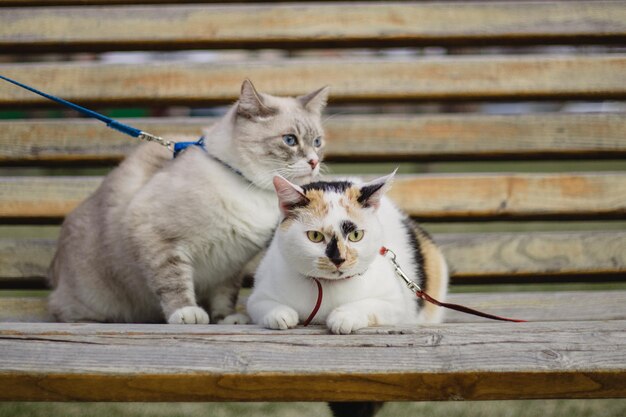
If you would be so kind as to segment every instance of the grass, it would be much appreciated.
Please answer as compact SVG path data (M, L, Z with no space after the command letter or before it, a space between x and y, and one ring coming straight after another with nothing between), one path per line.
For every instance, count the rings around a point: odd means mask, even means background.
M276 417L320 417L331 416L326 404L322 403L178 403L172 404L152 403L4 403L0 405L0 417L46 417L50 416L85 417L115 416L136 417L194 417L198 416L225 417L271 416ZM568 417L621 417L626 415L626 400L550 400L518 401L455 402L387 403L377 417L427 416L432 417Z

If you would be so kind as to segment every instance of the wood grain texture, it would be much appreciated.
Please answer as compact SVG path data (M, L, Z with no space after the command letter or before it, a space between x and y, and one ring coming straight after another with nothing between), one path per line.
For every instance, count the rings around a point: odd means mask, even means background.
M626 98L626 55L617 53L588 56L530 55L508 56L464 56L415 59L299 59L265 62L201 63L179 62L156 63L148 65L130 64L67 63L45 64L0 64L0 73L69 100L88 105L113 105L142 104L154 106L168 104L196 105L232 102L236 99L243 79L251 78L260 91L281 95L302 94L324 85L332 85L331 102L356 102L503 99L518 100L541 99L571 99ZM32 105L49 106L53 103L10 84L4 84L0 90L0 106Z
M0 3L0 7L18 7L61 6L83 6L106 5L121 5L144 4L175 4L180 2L173 0L4 0ZM231 0L227 3L253 3L257 2L262 3L267 3L278 2L281 0ZM225 3L225 0L185 0L185 3ZM311 0L317 2L322 1L336 1L334 0ZM300 2L305 2L310 0L300 0ZM356 1L364 1L362 0L353 0Z
M623 218L626 214L626 173L609 173L519 174L473 174L461 175L443 174L399 176L388 194L402 209L414 217L427 220L506 219ZM101 181L102 177L1 177L0 182L0 222L54 222L59 220L92 192Z
M404 211L417 218L437 220L448 219L470 219L487 218L491 219L522 218L591 218L596 216L623 217L626 212L626 176L622 173L611 173L603 174L584 173L580 174L489 174L400 176L388 194Z
M20 322L24 323L43 322L53 322L54 320L47 310L47 300L45 297L27 296L16 297L6 296L0 297L0 322Z
M413 161L502 159L599 158L613 158L626 157L626 118L621 114L542 114L508 115L448 114L423 116L405 115L341 115L329 118L325 123L327 146L326 159L330 161L387 161L408 160ZM80 164L117 162L137 144L136 140L104 127L102 123L80 119L55 120L0 121L0 164ZM122 120L145 131L177 140L182 136L199 137L203 127L209 126L216 120L209 118L154 118Z
M626 232L620 231L608 232L500 233L478 234L438 234L433 237L441 246L450 268L450 272L455 283L470 283L477 279L498 282L505 277L509 280L518 278L522 281L530 277L541 280L557 277L566 282L569 276L576 277L587 276L589 280L597 280L607 275L626 274ZM19 288L32 286L45 287L44 278L56 247L56 242L52 239L0 239L0 288L5 287Z
M321 327L278 332L250 326L92 325L37 324L0 324L0 400L94 401L151 401L380 400L472 400L546 398L601 398L626 396L626 321L594 322L553 322L518 324L489 323L472 325L452 324L414 328L373 328L348 336L329 336Z
M45 288L45 279L47 271L56 250L56 239L36 239L0 239L0 288L12 287L16 288L20 288L20 282L25 281L23 285L26 288L28 282L36 282L38 287Z
M1 177L0 184L0 215L16 219L37 218L47 221L55 219L61 219L97 188L103 177Z
M435 239L441 246L449 265L451 274L457 282L468 283L477 278L508 276L512 277L586 275L594 275L626 273L626 232L543 232L436 235Z
M510 292L454 294L449 295L448 301L468 306L497 315L523 319L535 322L545 321L626 320L626 291L590 291L520 292L516 293ZM54 321L47 313L46 299L42 297L15 297L5 296L0 298L0 322L50 322ZM445 314L445 321L449 323L490 323L485 319L453 311L448 309ZM245 297L240 296L239 302L242 310L245 310Z
M340 4L196 5L51 8L25 9L5 9L0 17L0 49L10 52L60 52L75 51L230 48L304 47L323 46L392 46L536 43L600 43L605 41L620 42L626 39L626 10L620 2L610 1L580 2L542 2L521 1L505 3L483 2L457 3L360 3L357 8L348 3Z

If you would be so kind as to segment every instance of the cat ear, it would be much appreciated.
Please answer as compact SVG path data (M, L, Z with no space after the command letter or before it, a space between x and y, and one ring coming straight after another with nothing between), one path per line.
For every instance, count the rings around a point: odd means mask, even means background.
M391 185L393 179L397 171L397 169L390 174L361 185L360 188L360 194L357 200L363 207L373 207L376 209L380 206L380 202L382 198Z
M290 211L294 208L306 205L310 200L306 197L303 189L297 185L293 184L281 176L275 176L273 179L273 183L277 194L281 211L286 218Z
M277 110L269 107L265 104L261 95L259 94L250 80L246 78L242 85L238 104L237 113L242 116L250 119L259 118L265 118L270 117L276 114Z
M327 103L330 88L329 86L325 86L311 93L301 96L297 97L297 99L304 108L308 111L316 114L320 114L325 107Z

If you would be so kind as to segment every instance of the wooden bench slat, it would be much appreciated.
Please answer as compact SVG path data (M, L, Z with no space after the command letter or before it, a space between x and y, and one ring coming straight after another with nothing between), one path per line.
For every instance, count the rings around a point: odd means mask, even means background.
M400 177L395 183L388 195L404 210L412 216L423 219L441 220L445 218L456 219L557 218L555 219L574 218L613 217L622 218L626 212L626 174L620 172L596 174L592 173L536 174L503 174L429 175Z
M399 176L389 194L400 207L412 216L426 220L512 219L623 218L626 213L626 173L618 172L603 173L521 174L473 174L461 175L451 174L413 175ZM57 222L94 190L101 181L102 177L1 177L0 182L0 222Z
M51 322L55 320L48 314L47 307L47 299L44 297L14 297L5 295L0 298L0 323L5 322Z
M523 292L511 293L507 292L485 293L450 294L448 301L469 306L483 311L502 316L518 318L536 322L547 321L626 320L626 291L611 290L613 291L589 291ZM54 320L48 315L45 297L17 297L5 296L0 298L0 322L50 322ZM449 323L487 323L486 319L453 311L448 309L445 314L445 321Z
M91 105L135 104L156 105L175 104L196 105L231 102L236 99L243 78L252 78L259 90L279 95L295 95L307 92L325 84L332 85L332 102L405 101L499 99L523 100L534 99L565 99L626 98L626 54L606 54L590 56L555 56L535 55L513 56L463 56L415 60L367 59L301 59L267 62L207 63L173 62L144 65L137 64L69 63L45 64L0 64L0 73L69 100ZM34 94L5 82L0 89L0 106L31 105L50 105L54 104Z
M462 159L467 160L502 158L524 159L575 158L613 158L626 157L626 142L624 138L626 119L623 114L595 114L458 115L341 115L329 118L325 123L327 143L327 161L438 160ZM100 123L83 119L0 121L0 164L26 164L111 163L120 161L138 142L104 126ZM205 118L125 119L124 121L145 131L175 139L181 136L200 136L202 128L211 125L215 119Z
M440 243L450 267L450 271L456 282L470 283L475 279L483 279L491 277L497 282L499 277L507 276L514 277L543 277L575 275L596 275L626 273L626 231L613 231L609 232L593 231L591 232L539 232L435 235L436 241Z
M75 6L114 5L153 4L175 4L180 2L176 0L4 0L0 3L0 7L29 7L52 6ZM283 0L232 0L228 3L265 3L280 2ZM224 0L185 0L185 3L224 3ZM313 1L317 2L324 1L336 1L334 0L299 0L302 2ZM342 0L345 1L354 1L352 0ZM367 1L376 1L374 0L364 0ZM356 1L364 1L362 0L353 0Z
M438 234L433 237L441 245L449 265L451 274L455 283L470 283L476 280L499 282L503 277L522 280L530 278L542 280L557 277L567 280L568 276L587 276L595 280L600 279L604 276L626 273L626 231L595 232L552 232L465 234ZM44 278L56 247L56 242L52 239L0 239L0 287L45 287Z
M348 3L336 4L204 5L128 6L20 9L15 8L5 9L0 16L0 50L13 52L86 51L117 50L235 48L365 46L393 46L535 43L583 43L620 42L626 39L626 10L620 2L608 1L583 2L561 1L542 2L522 1L505 3L484 2L456 3L363 3L355 7Z
M278 332L251 326L188 326L37 324L0 324L0 399L27 401L233 401L398 400L475 400L549 398L599 398L622 397L626 395L626 321L582 322L511 323L451 324L414 328L373 328L348 336L325 336L325 328L309 328Z

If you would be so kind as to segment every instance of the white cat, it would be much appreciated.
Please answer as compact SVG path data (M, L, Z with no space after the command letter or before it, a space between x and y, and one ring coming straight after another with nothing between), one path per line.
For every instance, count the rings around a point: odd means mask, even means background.
M324 146L320 115L326 103L328 89L324 88L298 98L279 97L258 93L249 81L244 81L239 99L221 120L205 132L205 150L193 145L173 159L170 151L155 144L145 144L139 147L105 178L100 187L67 217L62 227L57 250L49 272L49 281L54 287L49 300L50 311L60 321L205 323L222 321L227 323L246 322L247 316L233 314L240 285L239 270L267 244L280 218L272 185L272 177L279 172L299 184L317 177Z
M415 295L395 274L392 264L379 253L382 245L394 251L401 266L409 278L416 282L434 298L444 300L447 291L448 271L444 258L428 234L418 227L384 195L392 175L359 185L349 181L311 183L300 187L280 177L274 177L274 183L279 199L283 219L256 273L254 289L247 303L247 310L254 322L272 329L285 329L294 327L310 315L316 303L318 291L315 280L321 283L323 290L322 303L312 323L325 323L332 333L347 334L366 326L427 323L433 323L442 321L442 308L418 302Z

